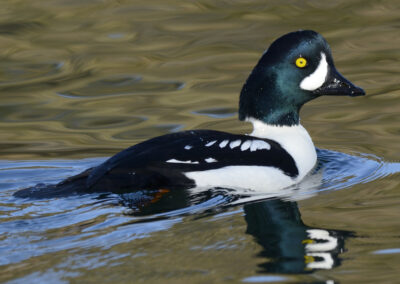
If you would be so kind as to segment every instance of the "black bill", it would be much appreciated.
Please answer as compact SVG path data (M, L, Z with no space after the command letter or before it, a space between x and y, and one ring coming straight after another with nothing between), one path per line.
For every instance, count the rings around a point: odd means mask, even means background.
M325 83L319 88L314 91L315 94L319 96L322 95L345 95L354 97L357 96L361 96L365 95L365 91L361 88L356 86L349 81L345 78L333 67L330 71L327 79Z

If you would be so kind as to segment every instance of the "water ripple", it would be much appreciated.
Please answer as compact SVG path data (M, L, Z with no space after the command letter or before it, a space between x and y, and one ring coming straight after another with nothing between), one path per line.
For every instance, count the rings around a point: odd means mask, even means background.
M235 204L274 197L298 200L312 196L321 191L344 189L359 184L370 182L400 172L400 163L388 163L376 156L363 154L350 155L328 150L318 150L319 166L315 173L306 179L299 186L276 193L262 194L238 194L227 189L216 189L184 195L180 192L166 200L142 206L138 202L153 197L150 192L137 192L120 196L111 194L101 196L97 194L74 196L68 198L33 201L16 199L10 196L18 188L40 182L59 180L68 175L77 173L86 168L99 163L104 159L88 159L76 161L23 161L19 162L5 161L0 163L0 182L3 186L1 191L0 214L2 221L0 232L0 265L20 262L29 258L53 252L81 247L89 248L96 247L104 249L139 238L146 238L154 232L165 230L182 221L183 216L210 211L215 217L218 209ZM16 178L20 172L25 176L28 168L32 178L21 184ZM52 174L54 178L45 177ZM64 232L60 236L59 231Z
M184 87L184 83L175 81L161 81L155 82L143 81L140 76L130 75L115 75L111 77L107 77L94 81L88 83L87 85L80 88L58 92L58 95L69 98L79 98L100 97L117 96L126 94L130 94L160 92L166 92L179 90Z

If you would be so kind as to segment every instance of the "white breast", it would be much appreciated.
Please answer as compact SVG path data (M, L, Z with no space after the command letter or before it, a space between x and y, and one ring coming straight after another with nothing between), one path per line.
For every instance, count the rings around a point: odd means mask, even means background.
M299 171L299 174L296 180L297 183L304 178L315 166L317 159L315 147L307 131L302 125L288 126L277 126L269 125L257 120L249 119L249 121L253 123L254 129L251 135L257 137L270 139L277 142L292 156L295 161Z

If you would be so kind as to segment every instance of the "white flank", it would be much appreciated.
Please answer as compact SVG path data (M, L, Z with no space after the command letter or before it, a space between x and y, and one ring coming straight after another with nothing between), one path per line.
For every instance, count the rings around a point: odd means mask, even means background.
M224 148L229 142L229 140L223 140L219 145L220 148Z
M315 166L317 158L315 147L307 131L301 125L287 126L279 126L269 125L261 121L251 118L246 119L253 123L254 131L249 135L255 137L274 140L282 146L293 158L299 171L299 174L294 183L296 183L303 179Z
M253 140L251 145L250 150L251 152L264 149L269 150L270 150L271 146L267 142L260 140Z
M184 149L189 150L193 147L190 145L186 145L184 148Z
M209 142L206 144L205 145L206 147L210 147L211 146L217 142L216 140Z
M236 141L232 141L229 145L231 149L233 149L237 147L241 144L241 140L234 140Z
M317 89L322 86L326 79L326 77L328 73L328 64L326 60L326 56L322 51L321 54L321 59L318 66L314 72L302 80L299 87L305 90L312 91Z
M241 151L245 151L249 149L251 145L252 141L250 140L246 140L241 146Z
M166 161L168 163L175 163L190 164L199 164L199 162L198 161L194 161L192 162L191 160L183 161L174 159L171 159Z
M209 157L210 158L206 158L205 161L208 163L212 163L217 162L217 160L213 158Z
M200 188L219 187L242 189L246 189L257 192L266 192L275 191L289 186L293 184L293 179L286 175L280 170L274 167L252 166L228 166L222 168L210 170L189 172L185 173L187 177L195 181L196 187Z

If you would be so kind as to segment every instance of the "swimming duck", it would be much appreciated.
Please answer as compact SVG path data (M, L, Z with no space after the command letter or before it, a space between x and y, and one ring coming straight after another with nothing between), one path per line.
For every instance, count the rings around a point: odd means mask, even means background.
M298 183L315 167L317 160L315 147L308 133L300 123L299 112L304 103L323 95L337 95L360 96L366 94L363 90L344 78L335 68L329 45L321 35L311 30L303 30L289 33L275 40L263 54L245 83L240 93L239 112L239 119L253 123L253 132L247 135L208 130L194 130L168 134L148 140L121 151L98 166L87 170L56 185L47 186L41 185L16 192L16 196L25 197L29 196L62 195L66 193L108 192L121 193L144 189L155 189L211 187L239 188L260 191L284 188Z

